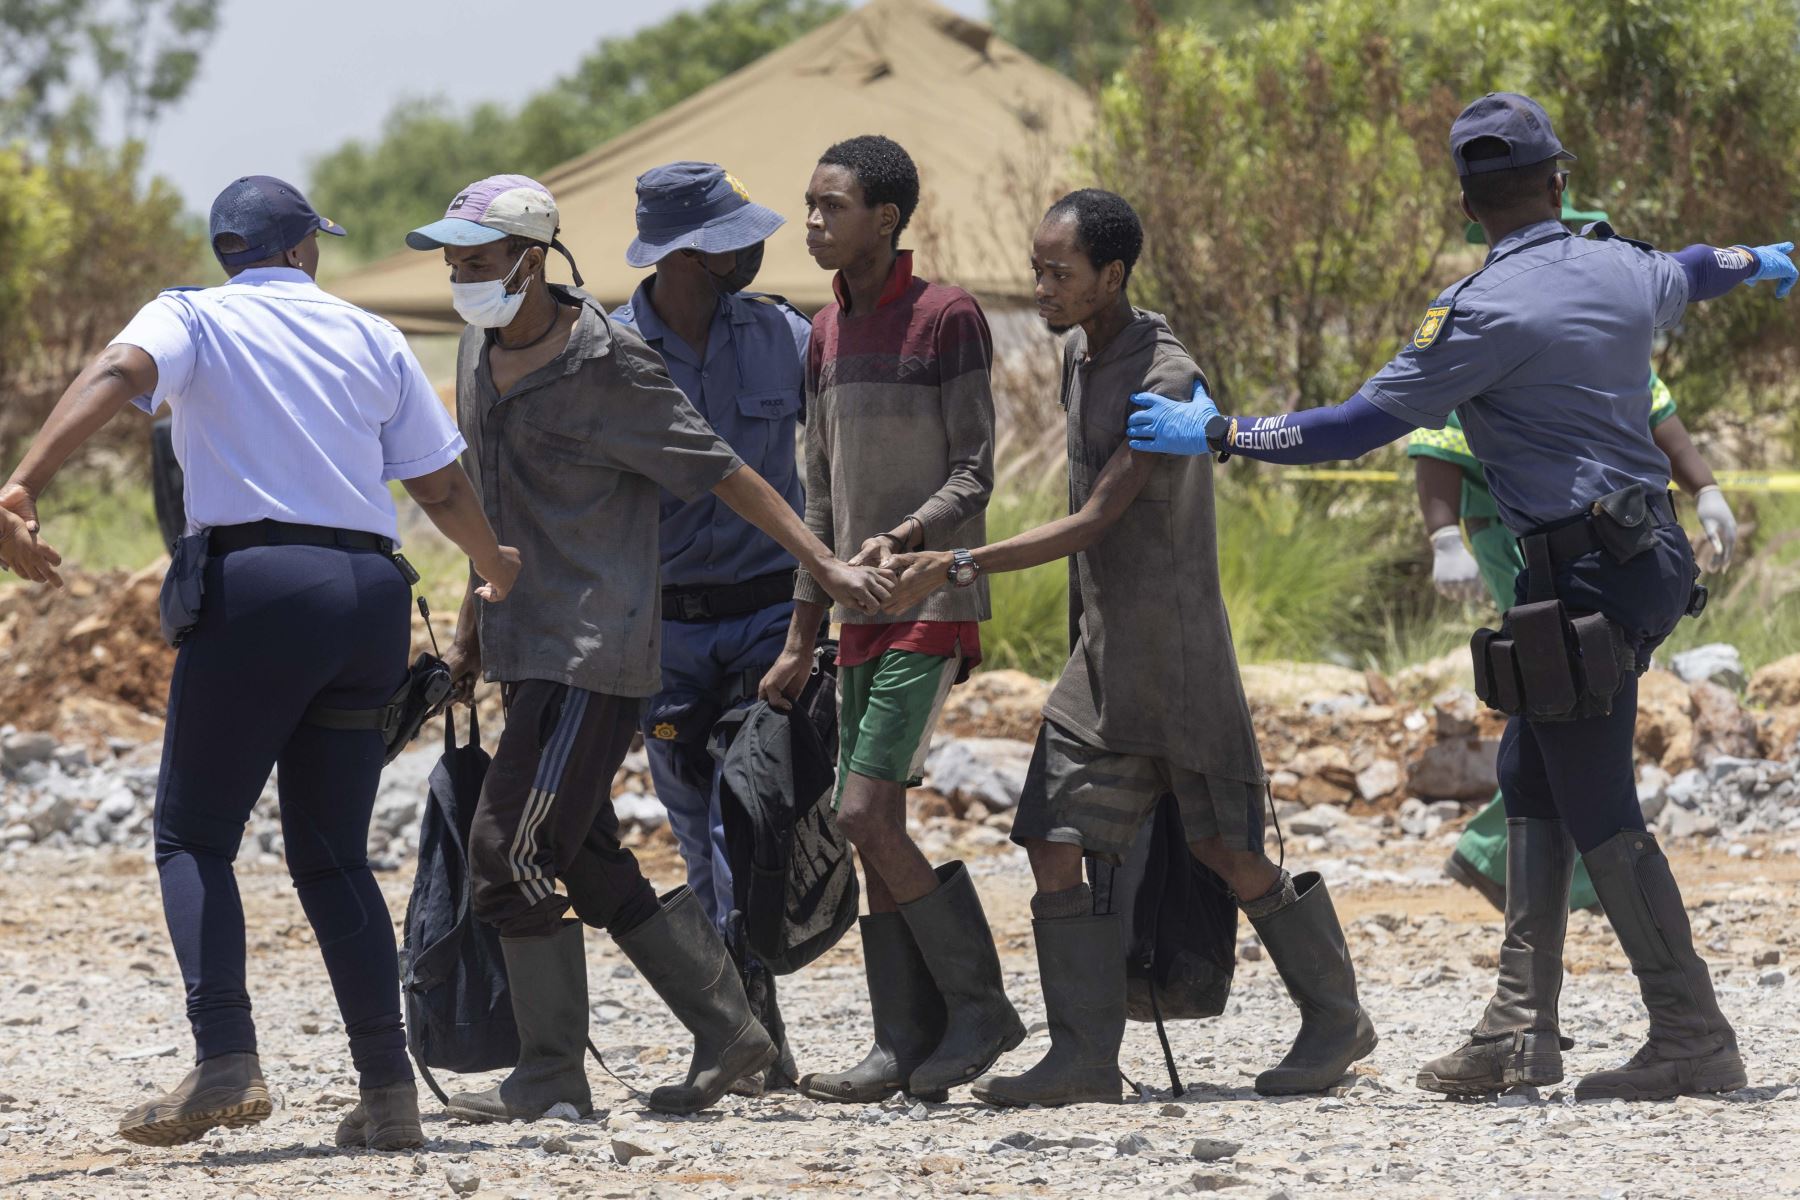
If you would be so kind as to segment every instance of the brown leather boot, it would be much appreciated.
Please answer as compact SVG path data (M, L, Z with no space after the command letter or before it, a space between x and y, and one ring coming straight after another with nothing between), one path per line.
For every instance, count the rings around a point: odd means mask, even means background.
M340 1147L365 1147L376 1150L398 1150L419 1148L424 1144L415 1083L408 1081L378 1088L362 1088L358 1105L340 1121L336 1131L336 1145Z
M215 1127L237 1128L258 1124L271 1114L272 1106L256 1053L233 1053L211 1057L197 1064L174 1090L132 1108L119 1123L119 1134L128 1141L149 1146L172 1146L193 1142Z

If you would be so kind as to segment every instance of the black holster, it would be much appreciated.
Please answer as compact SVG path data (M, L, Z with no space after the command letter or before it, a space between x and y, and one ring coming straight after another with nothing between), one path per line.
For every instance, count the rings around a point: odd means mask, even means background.
M384 764L391 762L418 734L425 721L442 707L451 690L452 682L448 666L435 655L422 653L412 666L405 681L383 707L368 709L341 709L314 704L302 716L303 723L334 730L374 730L381 733L385 744Z

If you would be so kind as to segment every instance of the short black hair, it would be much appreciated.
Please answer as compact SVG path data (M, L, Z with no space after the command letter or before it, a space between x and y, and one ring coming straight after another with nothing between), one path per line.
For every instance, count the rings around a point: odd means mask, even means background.
M1461 177L1462 193L1477 214L1503 214L1526 205L1543 194L1545 186L1558 168L1558 160L1553 158L1525 166L1485 172ZM1464 159L1471 162L1502 157L1511 152L1509 145L1499 138L1483 137L1470 141L1463 150Z
M897 249L900 236L917 208L920 194L920 182L916 165L904 148L891 139L880 135L861 135L832 144L818 160L821 165L843 166L854 175L862 189L867 206L872 208L892 202L899 210L899 220L893 234L893 244Z
M1101 189L1085 188L1066 194L1050 206L1044 219L1066 215L1072 217L1076 224L1078 246L1097 270L1114 261L1122 262L1124 269L1123 283L1128 281L1142 248L1143 231L1140 219L1128 202L1118 195Z

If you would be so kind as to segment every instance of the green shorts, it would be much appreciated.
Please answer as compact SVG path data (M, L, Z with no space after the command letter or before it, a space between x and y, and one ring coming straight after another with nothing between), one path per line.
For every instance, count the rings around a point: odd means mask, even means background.
M839 799L849 772L875 779L917 786L934 730L950 689L958 677L962 660L957 656L946 657L891 649L870 662L840 669L840 765L837 792Z

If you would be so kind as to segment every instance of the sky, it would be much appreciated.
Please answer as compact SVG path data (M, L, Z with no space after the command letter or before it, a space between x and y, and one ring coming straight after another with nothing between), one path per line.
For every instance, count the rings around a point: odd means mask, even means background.
M459 108L485 101L517 103L576 65L602 37L624 35L684 9L702 8L701 0L542 0L530 6L486 0L313 0L299 7L259 0L224 0L218 32L203 57L199 78L180 104L165 113L149 135L148 168L174 182L191 210L203 214L224 184L242 174L272 174L305 188L309 163L350 138L372 138L395 102L409 97L442 96ZM938 0L964 15L986 17L986 0ZM531 21L509 22L507 13L530 14Z

